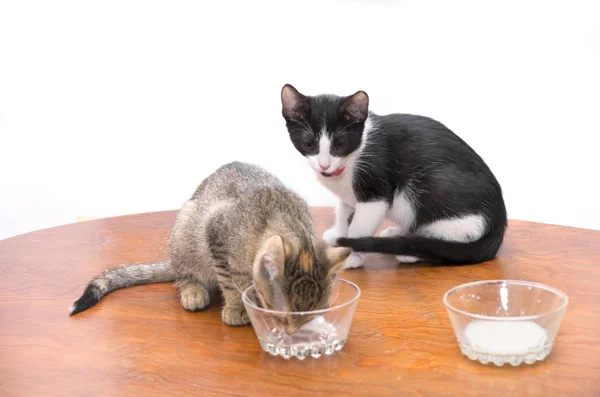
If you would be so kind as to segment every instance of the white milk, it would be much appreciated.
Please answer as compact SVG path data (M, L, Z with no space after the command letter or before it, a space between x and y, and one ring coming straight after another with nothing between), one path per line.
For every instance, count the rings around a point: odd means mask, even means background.
M521 355L541 350L547 342L547 331L533 321L473 321L464 329L464 334L472 348L477 351L485 354L500 355Z

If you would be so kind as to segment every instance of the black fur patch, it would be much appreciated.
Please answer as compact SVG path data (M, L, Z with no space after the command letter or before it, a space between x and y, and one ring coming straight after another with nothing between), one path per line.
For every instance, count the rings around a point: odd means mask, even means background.
M208 243L211 254L215 260L215 265L217 268L222 270L221 275L229 277L228 249L225 243L221 237L223 232L220 229L221 220L219 215L211 221L207 228L207 235Z
M89 284L86 288L82 296L73 304L72 309L70 315L74 315L83 311L95 305L99 302L100 291L93 284Z
M384 201L391 205L398 194L405 192L412 203L419 203L415 207L415 218L411 230L404 230L405 234L409 235L422 225L457 216L475 214L485 217L487 229L481 245L445 244L431 240L432 247L428 252L422 244L428 244L426 239L416 239L419 245L415 247L405 239L375 241L370 238L358 239L341 239L340 244L350 247L362 247L371 252L393 251L398 255L411 255L407 250L413 250L432 260L466 261L470 262L487 259L496 254L502 242L507 222L507 215L500 185L482 158L463 140L443 124L431 118L409 114L392 114L380 116L370 112L367 122L351 122L342 116L342 104L349 98L332 95L306 96L307 109L301 119L285 119L290 138L296 149L305 156L318 154L321 134L325 131L331 141L330 156L346 157L364 144L362 151L358 156L359 167L354 168L352 188L358 202ZM367 124L371 126L364 142L364 128ZM437 252L445 254L441 257L433 254Z

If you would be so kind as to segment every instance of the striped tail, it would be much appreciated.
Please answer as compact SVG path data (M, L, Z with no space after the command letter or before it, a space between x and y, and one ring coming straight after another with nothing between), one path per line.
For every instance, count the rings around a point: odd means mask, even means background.
M124 265L112 268L105 271L90 281L82 296L69 308L69 314L73 315L83 311L97 304L103 296L117 289L143 284L166 282L175 281L175 275L172 270L169 262L161 262L157 263L145 264Z

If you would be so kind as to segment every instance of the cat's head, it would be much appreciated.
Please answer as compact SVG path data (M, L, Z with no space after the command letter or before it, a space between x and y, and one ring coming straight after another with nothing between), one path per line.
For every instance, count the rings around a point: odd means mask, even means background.
M257 253L253 266L254 289L263 308L284 313L274 316L275 326L291 335L313 317L306 315L292 315L286 313L293 312L302 312L325 309L329 308L329 300L333 284L337 275L342 269L342 264L352 251L348 248L327 246L321 241L306 241L302 243L286 241L279 235L274 235L267 239Z
M314 96L306 96L297 91L293 86L286 84L281 90L282 112L291 140L298 151L307 158L311 167L324 176L340 176L348 164L349 156L360 148L363 138L363 132L369 113L369 96L363 91L359 91L349 96L322 95Z

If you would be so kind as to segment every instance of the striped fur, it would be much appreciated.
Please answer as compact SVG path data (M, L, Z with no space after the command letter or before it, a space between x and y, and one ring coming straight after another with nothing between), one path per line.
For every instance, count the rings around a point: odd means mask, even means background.
M137 285L155 283L175 281L175 276L168 262L160 262L158 263L125 265L109 269L94 278L88 285L83 294L69 309L69 314L73 315L83 311L97 304L103 296L117 289L129 287Z
M176 281L182 306L189 311L203 310L210 305L209 288L218 287L224 298L224 306L221 313L224 323L234 326L248 324L249 320L241 300L241 291L254 284L262 306L282 311L310 310L326 307L332 283L351 250L347 248L326 246L316 235L307 204L299 195L285 187L276 177L256 165L234 162L223 166L203 181L192 196L182 207L178 214L169 239L169 261L164 263L129 265L109 269L91 281L81 297L69 310L72 315L94 306L106 294L117 289L139 284L169 281ZM282 320L282 327L288 332L294 332L301 324L290 318Z

